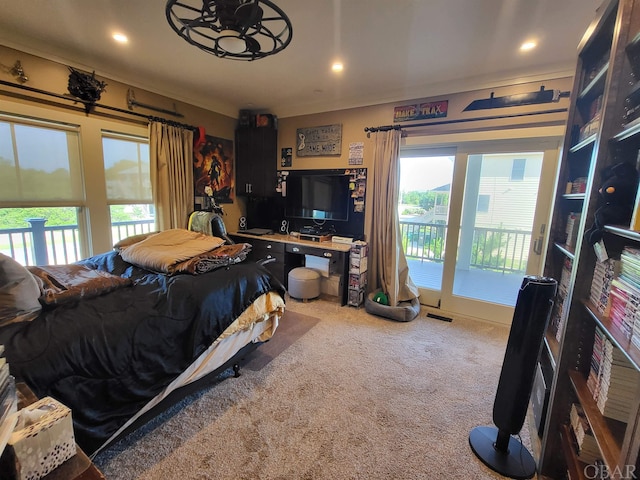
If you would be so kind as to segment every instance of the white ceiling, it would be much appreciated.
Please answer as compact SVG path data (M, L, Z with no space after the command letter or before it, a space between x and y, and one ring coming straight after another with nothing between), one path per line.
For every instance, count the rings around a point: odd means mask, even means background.
M293 40L285 50L275 55L251 62L221 59L191 46L171 29L165 17L165 2L159 0L0 0L0 44L58 61L109 78L235 117L240 109L264 110L283 117L427 97L573 74L579 42L602 0L272 0L290 17L293 27ZM518 51L521 42L534 37L540 46L525 55ZM109 36L116 30L126 33L131 41L125 46L115 44ZM336 57L346 64L341 75L333 75L329 66Z

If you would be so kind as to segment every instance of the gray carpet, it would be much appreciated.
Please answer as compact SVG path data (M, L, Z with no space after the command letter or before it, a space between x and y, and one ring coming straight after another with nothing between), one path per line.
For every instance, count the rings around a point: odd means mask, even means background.
M226 378L207 390L191 395L161 416L99 455L94 461L109 479L368 479L492 479L501 477L484 466L472 453L467 441L470 430L477 425L491 425L492 407L508 335L506 327L458 318L450 323L426 317L424 310L413 322L399 323L367 314L364 309L347 308L323 299L305 303L288 299L287 310L301 314L282 318L282 341L264 344L264 351L248 359L241 378ZM522 433L527 443L526 424Z

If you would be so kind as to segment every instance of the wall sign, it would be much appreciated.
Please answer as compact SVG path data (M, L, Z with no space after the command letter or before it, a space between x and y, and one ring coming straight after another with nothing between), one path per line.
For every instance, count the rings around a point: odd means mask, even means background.
M336 156L341 154L341 141L342 125L339 124L323 126L297 129L296 148L297 156Z
M448 112L448 100L441 100L443 101L429 102L411 105L407 105L394 107L394 122L410 121L415 120L446 117Z

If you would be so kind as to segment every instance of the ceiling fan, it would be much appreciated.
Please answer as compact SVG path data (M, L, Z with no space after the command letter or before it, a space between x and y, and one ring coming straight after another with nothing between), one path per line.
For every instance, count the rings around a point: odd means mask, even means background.
M168 0L166 6L166 14L168 22L175 32L189 43L207 52L219 57L240 60L254 60L275 54L288 46L292 38L292 26L290 20L282 10L269 0Z

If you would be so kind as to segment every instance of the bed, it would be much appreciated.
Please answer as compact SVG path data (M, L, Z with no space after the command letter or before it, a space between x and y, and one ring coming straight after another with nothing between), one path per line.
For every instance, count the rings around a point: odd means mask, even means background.
M72 409L76 442L91 456L104 448L177 392L214 374L248 346L266 341L273 335L284 309L284 287L263 265L244 260L250 246L235 247L236 254L219 254L217 259L208 258L205 267L193 262L198 255L190 254L164 272L162 264L142 265L125 253L131 248L143 244L147 237L121 249L95 256L66 267L29 267L28 272L38 283L40 309L21 306L22 315L0 324L0 336L11 371L18 381L24 381L38 397L50 395ZM87 286L87 277L105 281L97 292ZM221 245L211 250L219 252L228 246ZM68 291L76 289L74 295L69 296Z

